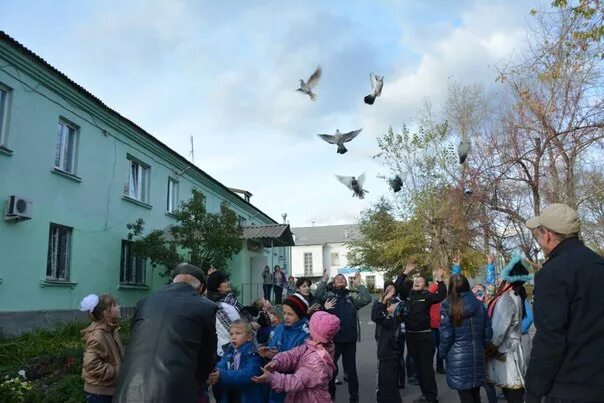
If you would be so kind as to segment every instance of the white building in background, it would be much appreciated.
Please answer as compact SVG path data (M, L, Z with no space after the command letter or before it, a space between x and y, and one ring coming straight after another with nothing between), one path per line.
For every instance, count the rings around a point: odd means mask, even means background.
M294 236L295 246L291 247L291 264L293 277L308 277L315 281L321 280L323 269L327 269L331 278L338 274L342 274L351 279L360 269L363 282L371 289L382 289L384 281L384 277L382 273L366 269L353 268L348 265L349 242L360 239L361 235L357 224L348 225L318 226L291 228Z

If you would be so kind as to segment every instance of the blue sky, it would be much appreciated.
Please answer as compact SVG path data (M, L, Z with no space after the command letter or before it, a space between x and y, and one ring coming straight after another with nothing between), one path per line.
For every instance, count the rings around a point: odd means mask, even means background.
M252 191L252 202L277 220L284 211L294 226L352 223L359 212L388 191L386 184L375 176L386 171L368 156L377 151L376 137L383 135L390 126L412 125L417 112L427 97L439 111L445 98L449 78L496 88L494 68L518 56L526 43L530 9L540 5L524 0L463 1L445 2L436 0L416 1L188 1L20 1L0 0L0 28L121 113L186 157L189 153L190 135L195 139L195 164L226 185ZM363 132L348 147L350 151L342 156L313 134L352 130L363 127ZM366 188L371 192L365 200L353 199L350 193L333 175L357 175L367 171ZM294 91L300 78L306 79L319 64L324 74L316 90L319 99L314 103ZM368 75L372 71L385 76L383 94L371 108L361 101L370 90Z

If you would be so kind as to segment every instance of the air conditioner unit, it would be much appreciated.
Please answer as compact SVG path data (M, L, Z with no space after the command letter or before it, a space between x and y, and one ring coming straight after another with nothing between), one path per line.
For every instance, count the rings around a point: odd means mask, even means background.
M13 195L9 196L6 207L5 220L24 220L31 219L32 215L33 206L33 202L18 196Z

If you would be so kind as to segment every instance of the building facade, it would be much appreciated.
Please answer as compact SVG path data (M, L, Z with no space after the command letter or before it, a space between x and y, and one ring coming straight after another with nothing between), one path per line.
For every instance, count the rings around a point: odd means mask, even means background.
M359 270L363 281L370 289L382 289L384 281L383 272L365 268L350 267L348 261L349 243L361 237L358 225L354 224L345 225L317 226L292 228L295 244L291 249L291 264L294 277L308 277L315 281L321 280L324 269L328 271L330 279L341 273L351 279Z
M121 306L131 307L153 290L162 287L166 282L150 264L132 254L126 225L143 217L146 230L163 229L176 222L172 213L196 189L204 194L208 212L218 212L223 203L238 214L243 226L273 226L278 223L263 212L175 152L138 126L105 105L101 101L0 30L0 206L4 208L0 222L0 336L9 335L60 319L76 317L80 299L90 293L109 293L117 297ZM249 283L269 260L268 248L254 248L248 240L242 240L244 248L229 264L233 285Z

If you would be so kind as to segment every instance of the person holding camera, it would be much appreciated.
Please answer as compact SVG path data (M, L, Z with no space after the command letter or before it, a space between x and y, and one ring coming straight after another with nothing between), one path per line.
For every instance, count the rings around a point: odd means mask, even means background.
M398 291L392 281L387 281L384 285L384 289L379 300L375 301L372 308L371 320L376 323L375 338L377 343L378 375L376 394L376 401L380 403L402 403L398 385L399 375L399 355L400 355L398 339L400 332L400 325L404 319L403 308L397 295Z
M416 276L409 287L405 281L408 275L415 270L417 264L409 262L394 284L399 291L400 298L405 304L406 314L405 321L407 346L416 369L422 396L413 403L437 402L438 392L433 364L434 350L435 349L430 320L430 309L432 305L442 302L446 298L447 290L443 280L446 271L439 267L434 273L434 280L439 284L435 293L430 293L427 289L427 283L424 277Z

